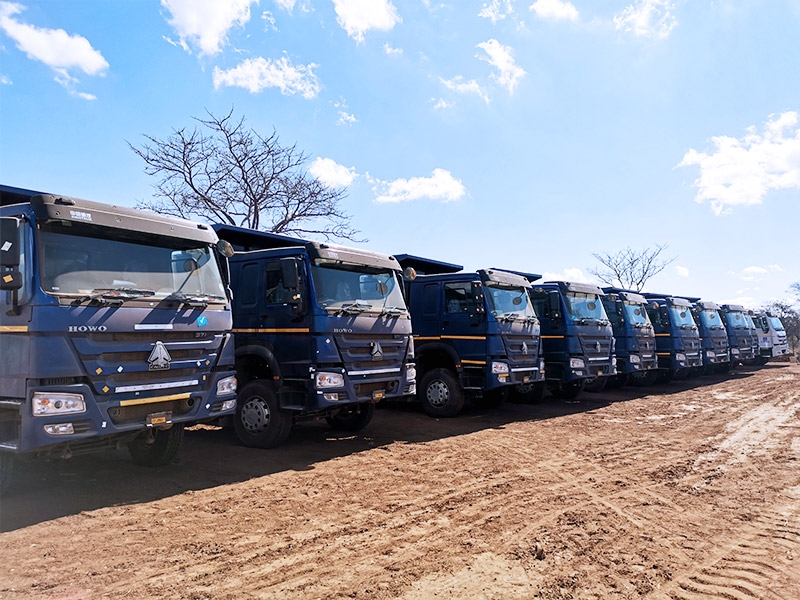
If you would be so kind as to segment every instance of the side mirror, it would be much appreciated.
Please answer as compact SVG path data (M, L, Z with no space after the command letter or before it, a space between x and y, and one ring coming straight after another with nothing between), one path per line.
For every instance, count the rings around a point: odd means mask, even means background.
M547 291L548 303L549 315L552 320L561 320L561 305L560 294L554 290Z
M485 312L483 301L483 287L481 282L473 281L471 284L471 306L473 306L476 313L481 314Z
M231 258L234 254L234 249L232 245L228 241L224 240L218 240L215 247L218 253L226 258Z
M416 279L418 275L416 271L413 267L406 267L403 272L403 277L405 281L412 281Z
M305 310L302 291L300 290L301 282L300 266L297 259L290 257L280 259L280 266L282 279L284 287L290 291L290 298L288 302L295 314L300 315L304 314Z

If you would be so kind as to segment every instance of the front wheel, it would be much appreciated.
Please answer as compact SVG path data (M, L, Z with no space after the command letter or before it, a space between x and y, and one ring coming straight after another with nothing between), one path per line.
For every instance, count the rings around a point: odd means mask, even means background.
M356 432L364 429L371 421L375 412L375 403L362 403L360 404L352 404L342 408L335 414L326 418L327 423L335 430Z
M422 378L418 391L418 397L425 412L432 417L451 417L460 413L464 405L464 395L455 376L450 370L443 368L437 368L427 372Z
M145 466L154 467L169 464L176 458L184 437L184 423L173 424L169 429L150 429L144 432L128 444L129 451L135 463Z
M285 441L289 435L292 425L292 417L290 413L280 408L274 388L271 384L256 379L244 386L237 396L237 410L234 419L234 428L241 443L245 446L264 449L276 447Z

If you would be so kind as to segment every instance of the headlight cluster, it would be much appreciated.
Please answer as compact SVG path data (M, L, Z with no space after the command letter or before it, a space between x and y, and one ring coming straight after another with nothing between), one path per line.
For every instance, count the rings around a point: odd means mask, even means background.
M32 402L32 406L33 416L44 416L82 413L86 411L86 406L82 394L38 392L34 392Z
M631 363L637 363L637 364L641 362L641 358L639 355L631 354L629 358Z
M585 367L585 363L583 359L579 358L570 358L569 364L571 369L584 369Z
M218 381L217 384L216 392L218 396L224 395L235 394L237 390L237 380L235 376L229 376Z
M505 374L509 373L509 367L507 363L501 362L492 362L491 364L492 374Z
M317 372L315 375L315 386L317 389L332 388L339 388L344 387L344 377L341 373L321 372Z
M682 362L686 360L686 355L682 353L676 353L675 355L675 359Z
M416 369L414 364L408 364L406 370L406 381L415 381L417 373L416 374Z

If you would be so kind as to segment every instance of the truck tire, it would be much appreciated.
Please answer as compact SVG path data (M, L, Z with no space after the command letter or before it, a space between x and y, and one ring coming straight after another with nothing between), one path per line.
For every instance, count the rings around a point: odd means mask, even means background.
M551 392L555 397L567 400L571 400L577 398L584 389L585 381L584 379L567 382L560 382L557 387L551 388Z
M423 410L430 416L438 418L443 417L452 417L460 413L464 405L464 395L455 376L450 370L443 368L438 368L428 371L422 378L418 392L418 397L422 405Z
M0 452L0 495L8 489L13 472L15 462L16 462L14 455L7 452Z
M546 386L545 382L541 381L536 383L522 384L516 386L512 393L512 397L518 402L526 404L535 404L543 401L546 391Z
M151 467L161 466L171 463L176 458L184 437L184 423L174 424L168 429L162 430L154 428L144 432L131 442L128 447L131 456L136 464Z
M279 407L276 393L272 384L261 380L254 380L244 386L237 396L237 408L234 420L234 428L238 438L242 444L248 447L267 449L275 447L283 443L290 434L293 422L292 415Z
M629 377L629 383L636 387L648 387L654 384L658 377L658 372L655 368L650 370L631 373Z
M338 412L332 416L326 417L326 420L333 430L356 432L363 430L371 421L374 415L376 406L374 403L361 403L359 404L352 404L343 408Z

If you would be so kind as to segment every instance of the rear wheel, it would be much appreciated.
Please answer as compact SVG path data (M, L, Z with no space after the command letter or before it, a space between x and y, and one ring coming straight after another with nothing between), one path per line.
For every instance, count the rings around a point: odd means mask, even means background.
M426 373L422 378L418 392L418 397L425 412L432 417L451 417L460 413L464 405L464 395L454 374L450 370L443 368L436 368Z
M234 426L237 436L242 444L249 447L264 448L273 448L284 442L289 435L292 425L292 415L279 407L276 393L273 386L269 383L260 380L256 380L247 384L239 393L237 399L237 410L234 419Z
M152 467L165 465L170 463L176 458L184 437L184 423L174 424L168 429L148 429L127 445L129 451L135 463L145 466Z
M362 403L360 404L352 404L341 409L335 414L326 418L327 423L335 430L348 431L354 432L360 431L366 427L371 421L375 412L375 403Z

